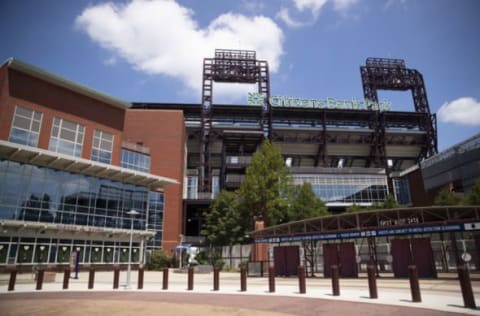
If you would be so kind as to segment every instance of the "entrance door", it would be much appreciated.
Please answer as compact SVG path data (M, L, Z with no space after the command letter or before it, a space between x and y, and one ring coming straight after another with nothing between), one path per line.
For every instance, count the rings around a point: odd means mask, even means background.
M393 259L392 266L395 277L408 277L408 265L416 265L419 278L437 278L436 271L430 240L429 238L416 238L414 239L394 239L391 243L391 251Z
M274 248L274 260L275 272L276 276L288 276L297 275L298 267L300 263L299 252L299 246L279 246Z
M324 274L325 277L331 277L331 266L335 265L339 266L339 273L340 277L357 277L358 273L356 259L355 247L353 242L348 243L331 244L323 244Z

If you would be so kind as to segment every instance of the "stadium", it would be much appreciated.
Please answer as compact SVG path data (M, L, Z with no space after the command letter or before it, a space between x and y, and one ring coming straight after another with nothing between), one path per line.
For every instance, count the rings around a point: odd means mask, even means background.
M425 252L421 276L436 277L437 270L446 271L460 261L460 252L473 254L475 266L480 266L477 251L480 240L475 223L480 221L479 208L473 207L432 209L424 206L432 205L434 193L447 185L467 193L480 176L474 172L466 176L464 169L478 170L480 134L443 153L437 154L436 116L430 112L423 75L399 59L368 58L359 68L365 100L307 99L271 94L268 61L257 59L255 52L217 49L213 57L204 59L201 102L197 104L142 102L125 102L14 59L7 60L0 68L0 268L13 264L26 267L39 264L60 265L70 263L73 255L80 264L111 267L112 264L145 263L148 252L159 248L170 252L190 246L206 246L205 238L200 235L205 212L217 194L224 189L233 190L239 187L253 155L266 138L278 146L296 184L311 183L315 194L325 202L332 214L340 214L350 205L368 206L384 201L391 194L405 208L372 214L340 215L271 227L255 232L254 237L258 246L246 258L254 264L273 263L288 270L302 261L312 273L322 271L327 275L330 264L342 263L342 276L354 276L369 263L403 277L406 261L395 268L400 258L414 258ZM214 83L234 83L257 84L257 91L245 96L245 104L217 104L214 100ZM390 104L378 99L378 90L411 91L414 107L411 111L392 111ZM462 160L458 160L458 148L462 148ZM396 233L388 230L405 229Z

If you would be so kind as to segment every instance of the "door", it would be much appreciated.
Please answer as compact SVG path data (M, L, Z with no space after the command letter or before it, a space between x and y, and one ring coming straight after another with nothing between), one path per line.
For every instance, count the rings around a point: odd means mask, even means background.
M393 239L391 245L391 252L393 260L392 267L395 277L408 277L408 265L416 265L419 278L435 278L437 277L431 244L429 238L416 238L414 239Z
M354 245L353 241L348 243L343 243L335 244L333 243L323 244L324 273L324 277L331 277L331 266L336 264L339 268L339 277L357 277L358 273L356 259L356 254Z
M298 267L300 263L299 252L299 246L279 246L274 248L274 262L275 272L276 276L288 276L297 275Z

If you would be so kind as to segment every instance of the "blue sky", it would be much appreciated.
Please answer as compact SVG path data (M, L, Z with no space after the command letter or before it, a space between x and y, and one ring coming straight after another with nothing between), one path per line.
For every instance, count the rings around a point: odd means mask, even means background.
M407 67L417 69L423 74L431 111L437 114L440 151L480 132L480 18L480 1L452 0L335 0L223 1L219 0L151 1L129 1L113 2L90 0L63 1L59 0L2 0L0 4L0 60L14 57L56 74L126 101L200 103L202 57L212 57L215 48L252 49L257 51L257 58L267 60L271 68L271 94L318 99L332 97L339 99L362 99L363 95L359 69L367 57L400 58L406 60ZM214 103L229 103L246 104L246 91L255 87L242 85L219 85L214 85ZM380 91L379 97L391 101L393 110L414 111L413 102L410 92Z

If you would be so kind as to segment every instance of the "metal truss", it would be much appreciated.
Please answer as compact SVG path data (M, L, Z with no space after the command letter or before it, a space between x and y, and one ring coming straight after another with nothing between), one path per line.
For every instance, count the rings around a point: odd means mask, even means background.
M205 58L203 67L202 88L201 132L200 149L199 184L199 192L211 192L211 177L212 175L210 141L211 143L213 93L213 82L234 83L243 83L258 84L258 92L264 96L264 102L261 113L261 117L259 127L263 132L266 137L270 137L272 128L271 111L271 107L268 102L270 95L270 91L269 70L267 61L256 60L256 51L240 50L235 50L215 49L215 58Z
M437 144L436 123L436 117L430 113L430 110L422 74L415 69L410 69L406 68L405 61L400 59L371 58L367 58L365 66L361 66L360 69L365 100L374 103L379 103L377 90L393 90L400 91L411 90L416 113L423 113L424 117L420 124L421 129L426 133L426 141L419 158L419 161L432 156L438 152ZM383 123L381 125L382 115L378 115L379 122L372 122L374 129L372 136L372 144L369 162L367 164L367 168L371 163L382 164L387 168L388 167L384 158L385 147L385 141L383 140L384 130Z

